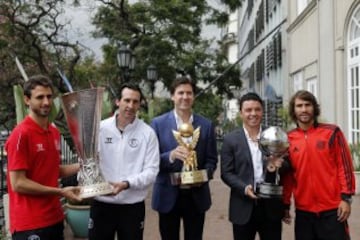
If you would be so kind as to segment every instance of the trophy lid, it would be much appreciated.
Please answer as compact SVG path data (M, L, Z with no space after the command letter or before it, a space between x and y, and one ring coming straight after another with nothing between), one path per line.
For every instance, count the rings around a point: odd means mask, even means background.
M289 147L289 143L288 139L287 134L282 128L276 126L272 126L261 132L259 143L259 147L262 153L267 156L272 155L276 157L280 157L284 155L287 151Z
M189 137L193 135L194 130L192 125L187 123L184 123L179 126L178 131L179 131L181 136L184 137Z

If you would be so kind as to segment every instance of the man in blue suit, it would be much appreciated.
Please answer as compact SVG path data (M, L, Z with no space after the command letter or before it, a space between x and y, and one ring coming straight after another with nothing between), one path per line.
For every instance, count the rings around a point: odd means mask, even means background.
M177 131L178 127L184 123L192 124L194 129L200 128L200 136L195 149L197 157L198 169L206 169L208 174L208 178L211 179L216 168L217 162L217 156L215 130L213 124L207 119L192 112L192 107L194 100L195 84L187 77L182 76L176 79L172 85L170 91L172 100L174 104L174 110L166 113L153 119L151 125L155 131L158 137L160 150L160 170L155 182L152 197L152 208L159 212L159 220L160 232L162 240L179 240L180 220L183 219L184 233L185 240L202 240L205 212L211 207L211 201L209 185L207 182L193 186L173 185L171 182L171 174L182 171L184 161L186 160L190 153L189 149L183 146L179 146L173 134L173 130Z

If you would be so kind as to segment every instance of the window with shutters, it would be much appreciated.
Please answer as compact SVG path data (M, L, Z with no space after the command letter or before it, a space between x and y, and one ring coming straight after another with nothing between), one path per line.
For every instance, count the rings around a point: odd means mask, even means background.
M349 142L354 143L359 143L360 137L360 5L355 10L350 19L350 23L348 29L347 57L348 61L347 72L348 111L348 128L349 130L348 135Z

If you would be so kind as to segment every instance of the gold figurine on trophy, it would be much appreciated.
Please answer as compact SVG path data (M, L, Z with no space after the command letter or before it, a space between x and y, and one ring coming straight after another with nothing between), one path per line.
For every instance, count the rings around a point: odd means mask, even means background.
M174 185L191 185L208 181L207 172L206 170L198 170L198 165L196 153L195 148L198 142L200 135L200 126L194 130L192 124L185 123L179 126L178 132L173 130L173 134L178 144L188 149L189 153L187 157L184 161L182 172L178 173L172 173L172 181Z

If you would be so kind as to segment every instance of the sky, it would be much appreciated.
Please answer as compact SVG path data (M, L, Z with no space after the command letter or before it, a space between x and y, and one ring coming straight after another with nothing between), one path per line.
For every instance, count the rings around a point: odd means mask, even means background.
M91 23L91 18L95 15L96 11L96 4L92 1L87 1L86 3L81 5L81 7L77 7L69 6L66 9L63 21L70 21L69 25L67 26L67 30L66 37L74 42L77 41L91 54L93 54L97 60L102 60L102 55L101 46L108 41L105 39L97 39L92 37L90 33L96 29Z
M97 60L101 61L102 55L101 46L108 41L105 39L96 39L91 36L91 32L95 29L91 22L91 18L95 15L96 11L96 1L84 1L81 7L74 7L70 5L66 8L65 14L63 20L70 23L67 27L67 31L65 34L67 38L74 42L78 41L89 53L94 55ZM210 26L206 26L202 32L203 37L208 39L213 38L219 39L221 30L214 25ZM219 4L219 0L208 0L210 5Z

